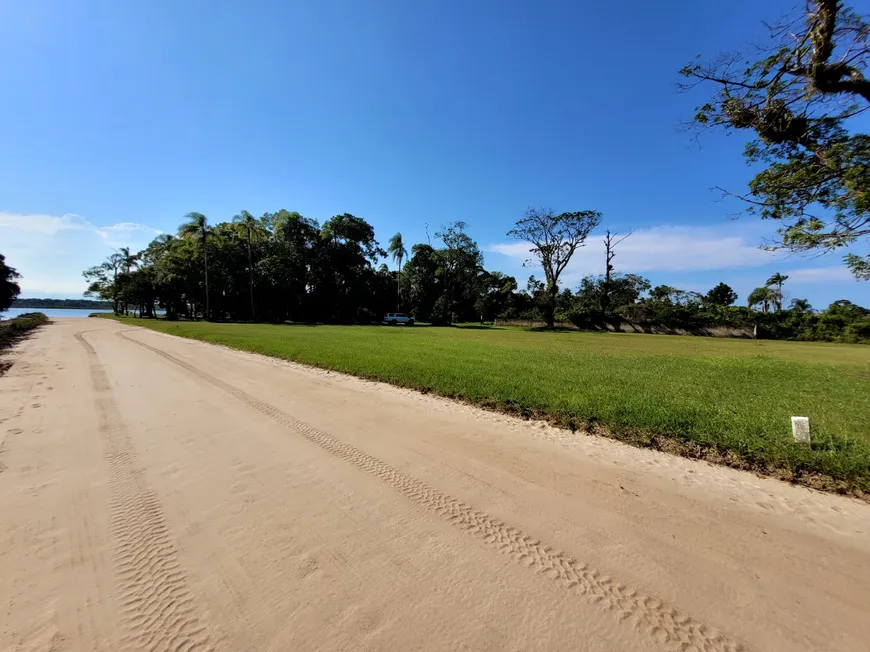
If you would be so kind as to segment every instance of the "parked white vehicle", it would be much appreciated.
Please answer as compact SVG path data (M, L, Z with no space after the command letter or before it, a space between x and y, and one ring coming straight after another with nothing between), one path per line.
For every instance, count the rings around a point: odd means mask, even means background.
M413 326L415 322L414 316L409 316L403 313L387 313L384 318L384 322L389 325L406 324L404 325Z

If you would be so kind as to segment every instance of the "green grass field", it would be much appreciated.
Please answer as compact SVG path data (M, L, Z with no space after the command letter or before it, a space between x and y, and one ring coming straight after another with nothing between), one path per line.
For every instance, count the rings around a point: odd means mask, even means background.
M514 329L353 326L296 326L225 324L122 319L125 323L423 390L526 416L547 418L566 427L591 429L624 440L744 468L751 468L822 488L861 493L870 490L870 347L857 345L737 340L648 335L533 331ZM813 440L810 448L792 443L790 416L810 416Z

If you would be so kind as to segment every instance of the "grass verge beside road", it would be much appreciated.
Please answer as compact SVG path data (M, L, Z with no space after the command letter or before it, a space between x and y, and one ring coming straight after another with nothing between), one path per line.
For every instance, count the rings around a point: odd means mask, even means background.
M120 318L123 323L334 370L467 401L486 408L530 418L543 418L570 429L584 429L628 442L740 468L750 469L818 488L855 494L867 498L870 486L870 346L575 332L540 332L512 329L225 324ZM813 441L809 448L792 442L790 416L810 416Z
M10 347L22 339L30 332L40 326L49 322L48 318L44 313L35 312L33 313L25 313L8 320L0 321L0 354L5 349ZM8 361L0 360L0 374L5 373L11 364Z
M12 345L26 335L27 333L40 326L49 322L48 318L45 314L38 312L32 313L25 313L8 320L0 321L0 350Z

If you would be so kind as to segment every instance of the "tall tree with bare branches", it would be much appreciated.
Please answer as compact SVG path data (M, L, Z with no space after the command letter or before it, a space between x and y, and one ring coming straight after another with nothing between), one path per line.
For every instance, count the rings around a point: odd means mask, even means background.
M507 234L509 237L528 242L532 245L529 251L534 257L535 261L527 261L527 265L539 266L543 268L546 282L542 312L548 327L552 328L554 324L556 299L559 289L558 284L560 277L577 249L583 246L590 232L600 224L601 212L590 210L557 214L551 210L530 208Z
M601 312L606 313L610 308L612 288L612 283L614 267L612 262L616 254L615 250L618 245L632 235L634 231L629 231L626 235L619 237L608 229L606 233L604 241L606 262L605 273L601 296Z

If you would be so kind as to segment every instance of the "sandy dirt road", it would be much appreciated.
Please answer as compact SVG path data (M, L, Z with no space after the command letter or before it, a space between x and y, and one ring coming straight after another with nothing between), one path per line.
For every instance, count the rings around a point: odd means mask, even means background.
M870 634L870 506L744 474L511 419L407 391L98 320L58 320L10 354L15 363L0 384L0 650L500 650L788 650L866 650Z

